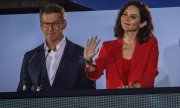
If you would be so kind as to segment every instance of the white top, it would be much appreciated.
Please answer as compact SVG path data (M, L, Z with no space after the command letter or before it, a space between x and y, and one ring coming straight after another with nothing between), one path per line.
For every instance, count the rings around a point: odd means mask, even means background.
M56 73L62 57L66 43L66 40L65 35L62 40L56 45L56 51L51 50L49 53L49 55L48 52L49 48L47 46L45 41L44 47L45 51L45 57L47 56L46 61L46 67L49 79L51 86L52 86ZM48 57L47 55L48 54Z

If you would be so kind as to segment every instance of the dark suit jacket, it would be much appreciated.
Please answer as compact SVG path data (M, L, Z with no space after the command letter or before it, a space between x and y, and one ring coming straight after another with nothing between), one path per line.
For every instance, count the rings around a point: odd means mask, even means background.
M83 57L83 48L71 42L70 40L66 39L66 44L63 55L58 68L54 81L52 86L50 86L50 82L49 81L45 63L45 55L44 44L41 45L34 49L30 51L25 53L21 69L20 80L17 90L18 91L22 91L23 85L23 80L25 71L27 74L27 83L28 89L29 91L32 85L37 85L40 73L41 72L43 72L42 77L43 75L43 91L50 91L67 90L71 90L82 89L80 90L87 89L95 89L94 82L93 82L88 79L87 78L83 68L84 65L82 61L81 62L81 57Z

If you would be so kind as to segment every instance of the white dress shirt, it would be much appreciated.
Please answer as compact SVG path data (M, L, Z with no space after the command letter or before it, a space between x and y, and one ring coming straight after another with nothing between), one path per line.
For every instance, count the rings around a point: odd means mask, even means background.
M53 82L55 78L57 70L61 60L64 50L66 44L66 40L65 35L62 40L56 45L56 51L51 50L49 53L49 55L48 52L49 48L47 46L45 41L44 47L45 51L45 56L47 56L46 63L46 67L49 79L51 86L53 85ZM48 56L46 55L48 54Z

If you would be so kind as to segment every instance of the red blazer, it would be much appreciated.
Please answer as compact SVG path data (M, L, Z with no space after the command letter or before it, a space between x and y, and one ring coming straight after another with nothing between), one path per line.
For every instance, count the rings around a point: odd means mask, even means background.
M158 73L157 69L158 61L158 55L159 55L157 39L153 36L149 38L146 43L140 44L137 42L136 41L135 48L131 62L131 67L128 79L128 83L130 83L132 84L138 81L141 84L142 88L150 88L154 87L154 80ZM86 67L86 72L89 79L92 80L97 80L103 73L104 69L106 69L106 88L109 89L121 88L123 85L122 72L123 74L122 67L122 38L119 38L119 39L111 41L103 42L103 44L97 59L95 60L96 64L96 70L92 72L88 72L88 70Z

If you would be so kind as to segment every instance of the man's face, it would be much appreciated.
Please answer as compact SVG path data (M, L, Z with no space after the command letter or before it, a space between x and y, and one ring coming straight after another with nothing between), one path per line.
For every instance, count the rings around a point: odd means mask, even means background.
M63 37L63 30L65 29L66 25L66 20L63 19L59 13L44 13L41 17L41 24L40 22L41 29L43 32L46 39L46 42L49 44L55 44L59 43L59 42Z

